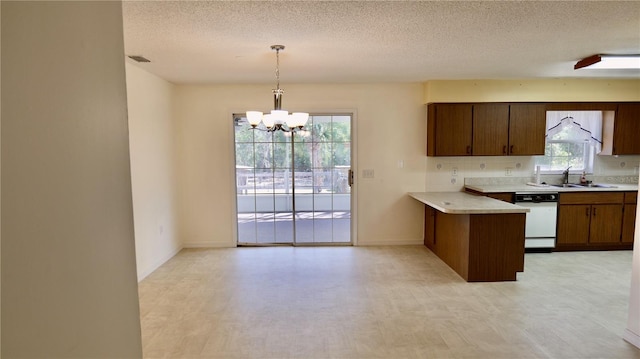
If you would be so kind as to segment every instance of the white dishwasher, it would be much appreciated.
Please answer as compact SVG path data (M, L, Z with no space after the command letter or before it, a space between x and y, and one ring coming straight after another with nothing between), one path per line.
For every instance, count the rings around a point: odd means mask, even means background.
M525 249L550 251L555 247L556 235L557 207L558 193L516 193L515 198L515 204L529 209L531 211L526 214L525 237Z

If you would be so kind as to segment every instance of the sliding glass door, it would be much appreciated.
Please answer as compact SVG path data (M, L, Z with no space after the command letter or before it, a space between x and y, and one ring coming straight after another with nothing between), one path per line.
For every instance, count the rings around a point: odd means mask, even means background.
M351 114L333 114L328 115L311 115L306 127L307 131L292 134L279 131L272 133L252 129L243 115L234 115L235 134L236 182L238 245L299 244L351 244L351 189L349 181L351 158Z

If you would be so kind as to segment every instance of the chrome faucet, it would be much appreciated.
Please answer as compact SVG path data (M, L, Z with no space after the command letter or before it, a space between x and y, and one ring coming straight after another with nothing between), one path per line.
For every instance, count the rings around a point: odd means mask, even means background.
M573 166L569 166L568 168L564 170L562 174L563 174L563 184L568 184L569 182L569 169Z

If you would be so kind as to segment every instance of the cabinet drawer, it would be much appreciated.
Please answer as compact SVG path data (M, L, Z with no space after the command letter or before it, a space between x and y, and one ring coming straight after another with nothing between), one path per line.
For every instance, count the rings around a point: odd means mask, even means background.
M603 203L614 204L623 203L624 199L624 192L599 192L595 193L581 192L576 193L561 193L559 196L559 203L562 204L605 204Z
M629 204L636 204L637 202L637 200L638 192L625 192L624 199L624 203Z

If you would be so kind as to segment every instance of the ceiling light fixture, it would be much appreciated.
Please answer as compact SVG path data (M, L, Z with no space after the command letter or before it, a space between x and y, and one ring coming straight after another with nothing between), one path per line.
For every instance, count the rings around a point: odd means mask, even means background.
M295 112L289 115L288 111L281 109L282 97L284 90L279 88L279 52L286 47L282 45L272 45L271 49L276 51L276 68L275 72L276 78L276 88L272 90L274 97L274 110L267 114L257 111L246 111L247 119L252 128L272 132L279 130L286 132L291 132L302 131L309 117L309 113ZM261 122L264 127L259 126Z
M614 55L596 54L583 59L577 62L574 67L574 71L581 68L598 69L640 69L640 55Z

